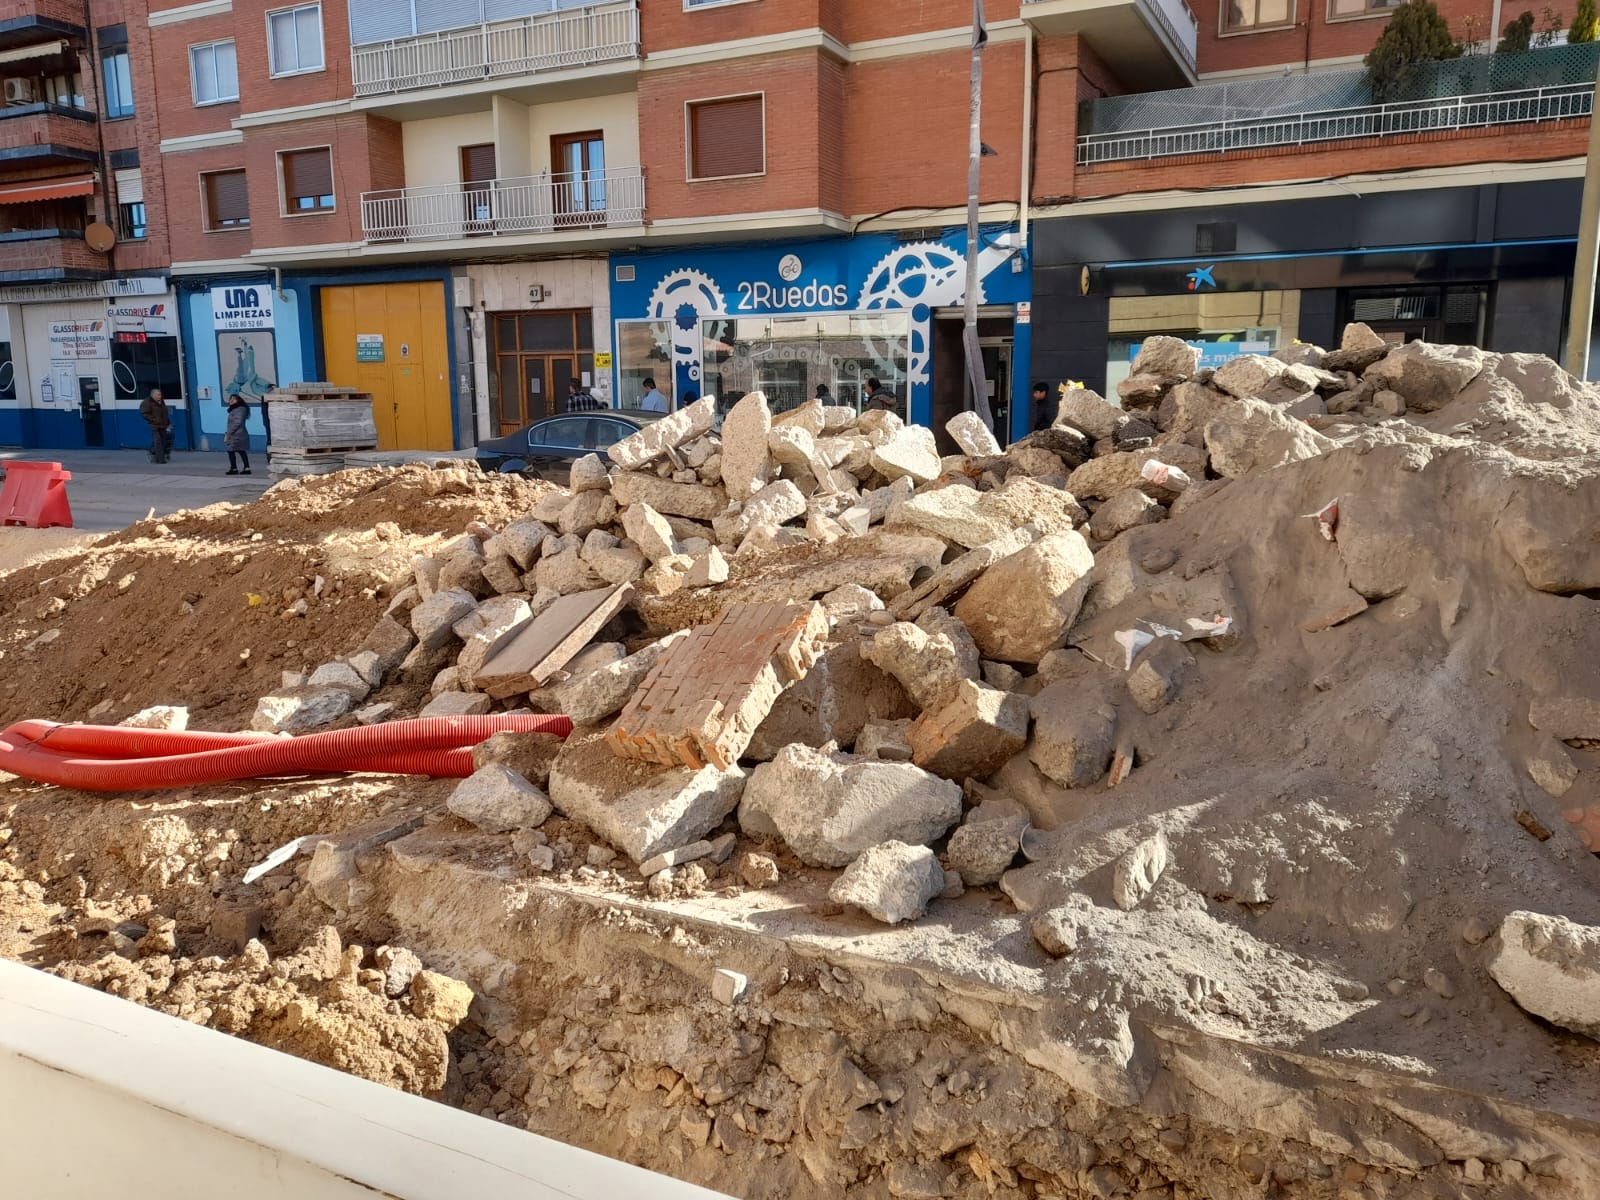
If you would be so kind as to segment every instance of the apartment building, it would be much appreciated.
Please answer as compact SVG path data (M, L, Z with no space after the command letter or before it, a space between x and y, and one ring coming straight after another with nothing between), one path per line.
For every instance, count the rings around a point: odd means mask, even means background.
M1397 94L1377 98L1360 62L1393 11L1388 0L1137 0L1118 7L1120 24L1071 0L1032 0L1024 5L1040 34L1040 130L1050 146L1035 195L1034 317L1048 336L1034 360L1039 373L1114 387L1145 337L1166 332L1201 342L1211 364L1248 348L1273 350L1296 339L1328 345L1349 320L1364 320L1396 342L1421 338L1561 356L1598 46L1564 44L1573 3L1559 4L1548 45L1522 54L1494 54L1490 33L1516 17L1523 6L1486 0L1441 0L1439 7L1458 39L1479 42L1464 57L1421 67ZM1154 90L1147 83L1159 70L1180 83Z
M971 0L86 0L0 0L0 296L0 440L38 445L143 444L134 408L153 380L179 401L183 444L217 445L226 393L328 378L373 392L384 446L451 449L560 411L569 381L626 406L649 376L673 398L761 390L786 407L817 393L854 403L873 374L906 397L913 418L938 424L971 402L961 364ZM979 334L1002 439L1027 432L1030 379L1071 377L1113 385L1142 336L1171 331L1231 350L1332 337L1340 319L1360 315L1394 336L1482 337L1499 348L1553 349L1564 299L1594 71L1593 47L1549 47L1521 57L1478 55L1441 67L1402 103L1374 104L1358 66L1389 12L1370 0L1150 0L986 0ZM1490 0L1445 0L1452 22L1505 20Z

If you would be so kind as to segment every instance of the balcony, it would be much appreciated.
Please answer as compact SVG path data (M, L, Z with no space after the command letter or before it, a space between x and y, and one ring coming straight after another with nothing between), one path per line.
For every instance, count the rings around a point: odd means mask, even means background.
M353 47L352 76L357 99L438 90L493 81L509 82L560 72L582 72L598 66L637 60L641 54L637 0L488 23Z
M622 167L596 172L501 179L483 184L451 184L369 192L362 195L363 234L369 243L422 242L475 238L488 240L532 237L557 233L638 228L644 221L644 175L642 167Z
M6 5L7 10L16 14L0 20L0 51L32 46L55 40L70 40L78 44L87 43L87 30L83 23L85 8L81 0L24 0L22 4Z
M1224 84L1100 99L1080 105L1077 162L1080 166L1281 148L1313 147L1323 143L1587 119L1592 114L1599 44L1591 43L1512 54L1476 55L1417 67L1394 96L1379 103L1363 70L1237 80Z
M110 277L108 257L90 249L84 241L82 231L63 229L41 229L0 233L0 284L55 280L92 280Z
M97 165L100 157L96 115L93 111L45 103L0 108L0 171Z
M1195 82L1199 22L1186 0L1025 0L1021 14L1039 33L1050 37L1076 35L1083 37L1118 77L1173 87Z

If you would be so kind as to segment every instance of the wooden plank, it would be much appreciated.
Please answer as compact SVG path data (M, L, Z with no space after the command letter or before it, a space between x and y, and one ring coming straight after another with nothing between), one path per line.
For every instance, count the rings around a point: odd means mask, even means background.
M498 700L541 688L584 648L607 622L633 598L634 588L629 584L581 592L562 597L540 615L506 633L492 645L474 680L475 686Z

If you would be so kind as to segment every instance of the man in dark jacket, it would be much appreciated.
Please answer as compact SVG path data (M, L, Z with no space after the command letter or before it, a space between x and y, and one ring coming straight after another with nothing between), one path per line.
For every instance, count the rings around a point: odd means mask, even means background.
M1052 397L1048 385L1042 380L1033 384L1031 392L1031 403L1033 420L1032 427L1033 431L1039 431L1051 428L1054 424L1059 411L1059 399Z
M168 463L174 438L171 422L170 411L159 388L154 388L140 406L140 414L152 430L152 442L149 455L153 463Z
M868 411L878 410L887 411L899 414L899 398L893 393L885 389L879 380L875 377L869 377L866 382L868 396L866 407Z

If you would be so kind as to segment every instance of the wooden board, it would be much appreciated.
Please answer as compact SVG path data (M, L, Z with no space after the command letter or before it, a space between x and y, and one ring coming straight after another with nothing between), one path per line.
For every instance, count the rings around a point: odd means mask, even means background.
M506 632L492 645L474 679L474 686L499 700L541 688L575 657L635 594L631 584L574 593L561 598L538 616Z

